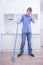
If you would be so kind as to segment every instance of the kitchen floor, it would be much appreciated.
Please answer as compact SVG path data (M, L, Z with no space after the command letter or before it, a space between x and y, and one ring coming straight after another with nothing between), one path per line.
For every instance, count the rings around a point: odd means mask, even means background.
M42 47L40 52L34 52L35 57L32 57L30 56L26 53L22 56L18 58L17 55L19 53L14 54L16 55L16 57L14 61L13 63L11 59L11 54L13 53L9 52L0 52L0 65L43 65L43 49Z

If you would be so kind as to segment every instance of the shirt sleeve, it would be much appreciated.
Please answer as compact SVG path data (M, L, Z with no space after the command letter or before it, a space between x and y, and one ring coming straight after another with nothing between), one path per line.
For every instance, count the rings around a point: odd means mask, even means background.
M23 22L24 20L24 16L22 16L20 20L20 22Z

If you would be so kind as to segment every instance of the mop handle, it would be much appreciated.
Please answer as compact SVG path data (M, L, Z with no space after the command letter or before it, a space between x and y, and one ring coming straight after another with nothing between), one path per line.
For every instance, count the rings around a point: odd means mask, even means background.
M15 55L16 47L17 38L18 32L18 24L16 30L16 35L14 45L13 53L12 54L12 58L10 59L14 60L15 59Z
M18 30L18 26L17 24L16 33L15 41L14 48L14 52L15 54L16 44L17 40Z

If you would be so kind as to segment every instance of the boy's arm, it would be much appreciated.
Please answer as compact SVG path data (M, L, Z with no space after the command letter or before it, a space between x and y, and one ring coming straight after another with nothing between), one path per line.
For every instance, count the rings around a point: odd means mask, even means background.
M19 21L17 21L18 26L22 21L23 23L24 17L23 15Z
M32 22L35 23L35 20L32 14Z
M17 25L19 25L21 23L17 21Z

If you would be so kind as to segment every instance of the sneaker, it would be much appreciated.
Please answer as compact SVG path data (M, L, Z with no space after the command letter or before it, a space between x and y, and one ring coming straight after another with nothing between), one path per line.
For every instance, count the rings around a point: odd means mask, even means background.
M24 54L18 54L17 57L19 57L23 55Z
M30 56L35 57L34 54L29 54Z

